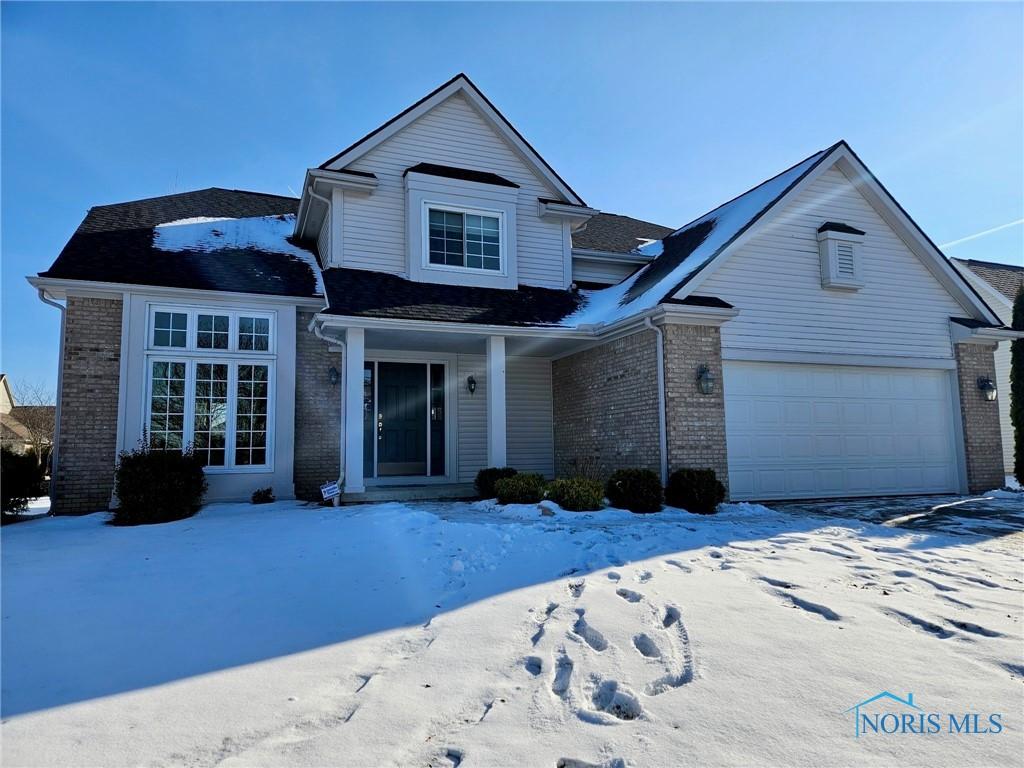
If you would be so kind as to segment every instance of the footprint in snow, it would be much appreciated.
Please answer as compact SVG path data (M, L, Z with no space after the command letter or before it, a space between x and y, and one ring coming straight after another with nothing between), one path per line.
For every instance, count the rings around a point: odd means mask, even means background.
M620 720L628 721L638 719L642 714L642 707L637 697L614 680L604 680L599 683L593 693L591 699L595 708Z
M839 621L842 617L826 606L809 601L796 596L782 590L773 590L773 593L785 601L790 603L792 607L797 608L825 619L829 621Z
M945 621L956 628L969 633L991 638L994 637L1003 637L1002 633L981 626L970 622L965 622L947 618Z
M556 761L556 768L626 768L625 762L620 758L616 758L600 763L594 763L575 758L561 757Z
M646 634L641 633L633 637L633 645L640 654L647 658L660 658L662 654L655 641Z
M679 609L673 606L669 605L665 607L665 614L662 620L662 625L665 629L669 628L678 622L681 616Z
M585 581L581 580L576 582L569 582L567 585L567 589L570 595L574 598L579 598L584 592L586 585Z
M588 624L584 617L585 609L577 609L576 611L578 618L571 631L583 639L594 651L601 652L607 648L608 644L603 634Z
M653 578L652 572L648 570L643 570L635 573L635 579L640 583L645 583L649 581Z
M543 670L543 662L538 656L529 656L524 659L523 665L527 672L534 676L540 675Z
M772 586L784 589L791 589L798 588L798 585L785 581L772 578L765 576L760 576L758 579Z
M667 565L671 566L685 573L692 573L692 569L691 567L676 560L672 559L668 559L662 562Z
M947 639L956 635L956 633L917 616L893 609L885 609L882 612L897 620L901 624L933 636L939 639Z
M552 692L560 698L564 698L568 690L574 666L572 661L563 651L554 662L554 674L551 685Z
M615 591L618 596L631 603L639 602L643 597L643 595L635 591L624 588L620 588Z
M620 574L614 571L607 572L607 577L610 581L614 582L618 582L621 578Z

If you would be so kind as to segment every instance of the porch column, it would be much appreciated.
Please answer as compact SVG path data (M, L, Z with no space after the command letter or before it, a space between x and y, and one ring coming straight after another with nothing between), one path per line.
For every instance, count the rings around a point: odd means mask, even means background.
M495 467L507 466L506 437L506 363L505 338L500 336L489 336L486 343L487 359L486 397L487 403L487 444L488 466Z
M363 328L348 328L345 333L344 370L344 493L359 493L365 491L363 471L363 382L365 338Z

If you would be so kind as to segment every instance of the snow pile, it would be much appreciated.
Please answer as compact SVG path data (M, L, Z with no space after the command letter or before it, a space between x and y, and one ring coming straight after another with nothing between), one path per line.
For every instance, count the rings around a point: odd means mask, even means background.
M325 295L321 272L315 257L311 252L292 243L288 239L293 233L295 222L295 214L278 215L237 219L210 217L195 217L164 223L154 228L153 243L157 249L169 252L204 252L213 254L222 250L251 250L285 255L297 258L306 263L315 276L318 295Z
M577 327L586 325L609 324L652 308L665 299L668 293L712 259L821 158L825 151L815 154L793 167L677 230L662 240L653 242L638 249L639 253L658 258L619 284L601 290L585 292L586 302L580 309L562 321L564 327ZM658 261L671 257L666 252L666 242L681 238L701 227L711 230L698 245L676 264L667 269ZM650 282L637 296L633 290L636 284Z
M551 507L479 503L381 504L331 509L281 501L267 506L212 504L191 519L154 527L110 528L102 515L37 520L3 528L3 740L5 765L527 765L531 766L778 765L1007 765L1019 762L1022 661L1020 548L1009 551L982 537L910 532L859 521L789 515L753 504L724 505L719 515L705 517L674 510L643 517L616 510L582 514ZM849 707L883 690L910 693L929 712L1003 712L1006 731L988 736L854 736Z

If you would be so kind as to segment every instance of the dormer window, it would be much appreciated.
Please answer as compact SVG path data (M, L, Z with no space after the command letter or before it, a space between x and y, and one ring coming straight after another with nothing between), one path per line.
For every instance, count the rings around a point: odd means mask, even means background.
M497 212L470 211L427 206L428 228L428 264L501 272L501 214Z
M863 287L861 248L866 232L840 222L826 222L818 229L817 236L819 246L822 286L826 288L849 290L856 290Z

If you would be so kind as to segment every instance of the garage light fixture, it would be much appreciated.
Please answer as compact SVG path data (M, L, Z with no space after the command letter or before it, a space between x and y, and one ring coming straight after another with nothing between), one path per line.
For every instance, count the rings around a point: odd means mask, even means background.
M467 379L467 387L468 391L471 395L475 393L477 385L477 383L473 375L469 375Z
M705 363L698 368L696 379L698 387L701 393L708 396L714 392L715 378L709 368Z
M996 385L991 378L985 377L979 377L977 380L977 384L978 388L982 393L986 401L996 401L998 392Z
M340 377L339 372L336 367L333 366L328 369L328 375L329 381L332 386L336 386L338 384Z

